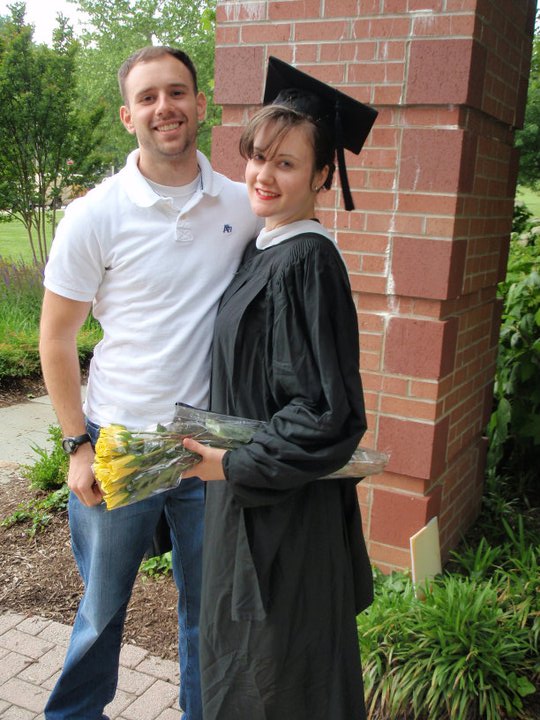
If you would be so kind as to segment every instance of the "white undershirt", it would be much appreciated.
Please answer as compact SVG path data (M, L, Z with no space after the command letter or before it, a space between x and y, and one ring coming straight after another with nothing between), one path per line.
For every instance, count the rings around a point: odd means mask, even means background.
M196 178L191 182L187 184L179 186L169 186L159 184L145 177L146 180L155 193L166 199L170 199L174 208L180 213L190 199L194 196L196 192L202 189L202 181L200 171Z

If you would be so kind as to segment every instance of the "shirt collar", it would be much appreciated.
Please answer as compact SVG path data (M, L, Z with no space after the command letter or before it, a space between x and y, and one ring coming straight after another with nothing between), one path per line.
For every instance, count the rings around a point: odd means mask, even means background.
M333 235L316 220L301 220L268 231L263 228L256 240L256 247L261 250L274 246L299 234L306 233L318 234L323 236L330 240L335 244L337 244Z
M125 183L125 189L131 201L136 205L140 207L150 207L163 200L156 192L150 186L138 168L138 163L140 152L138 148L129 154L123 172ZM212 196L217 196L221 190L222 184L222 178L214 172L208 159L199 151L197 151L197 159L201 174L202 186L202 194L206 194Z

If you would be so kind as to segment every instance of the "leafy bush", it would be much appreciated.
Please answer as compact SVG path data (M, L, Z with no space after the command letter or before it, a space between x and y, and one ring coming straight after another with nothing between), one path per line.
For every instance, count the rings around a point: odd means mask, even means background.
M506 475L521 483L518 495L538 493L537 475L540 464L540 375L540 222L526 222L526 232L513 233L507 275L504 282L499 284L499 293L503 301L503 308L494 392L494 410L488 426L489 445L488 467L500 475Z
M7 330L2 333L2 341L0 341L0 378L32 377L40 372L40 359L38 349L38 332L36 328L28 331L22 327L18 330Z
M143 561L140 568L141 572L151 577L155 577L161 575L170 575L172 572L172 552L169 551L163 554L149 558Z
M34 325L39 316L43 292L43 264L27 264L22 261L16 262L0 257L0 297L5 311L2 316L5 321L9 313L27 324Z
M31 481L31 487L38 490L48 491L57 489L65 483L69 466L69 461L68 457L63 450L61 445L62 435L61 429L58 426L52 425L48 427L48 439L53 442L51 451L35 445L31 449L38 455L38 459L32 464L26 464L22 466L23 475Z
M521 201L515 201L514 206L512 228L512 232L519 234L525 232L528 228L533 214L527 206L525 202Z

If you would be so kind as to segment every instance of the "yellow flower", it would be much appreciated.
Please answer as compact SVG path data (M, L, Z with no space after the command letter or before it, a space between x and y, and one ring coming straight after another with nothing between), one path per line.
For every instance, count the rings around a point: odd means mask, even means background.
M108 488L118 482L137 471L138 467L137 458L133 455L119 456L108 461L102 457L94 464L94 472L96 479L104 491L107 492Z
M102 428L96 445L96 452L102 457L123 455L128 452L128 447L131 434L123 425L110 425Z
M120 491L116 493L109 493L105 499L108 511L109 510L125 505L127 500L129 500L129 493L125 491Z
M176 433L158 432L131 432L121 425L116 424L101 428L96 447L96 451L93 469L95 477L102 491L104 500L109 510L144 498L161 488L175 487L180 480L183 467L176 467L176 456L179 463L189 455L190 463L194 462L194 455L182 448L182 436ZM175 453L171 459L170 452Z

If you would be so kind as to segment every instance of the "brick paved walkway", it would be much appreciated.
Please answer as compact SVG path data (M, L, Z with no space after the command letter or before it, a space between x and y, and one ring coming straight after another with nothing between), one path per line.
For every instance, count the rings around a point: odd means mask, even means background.
M72 627L47 619L8 613L0 616L0 717L4 720L35 720L44 718L43 709L48 696L59 674ZM118 689L114 700L106 709L107 715L113 720L180 720L180 713L178 702L178 668L177 663L152 656L146 651L134 645L124 645L121 653Z

